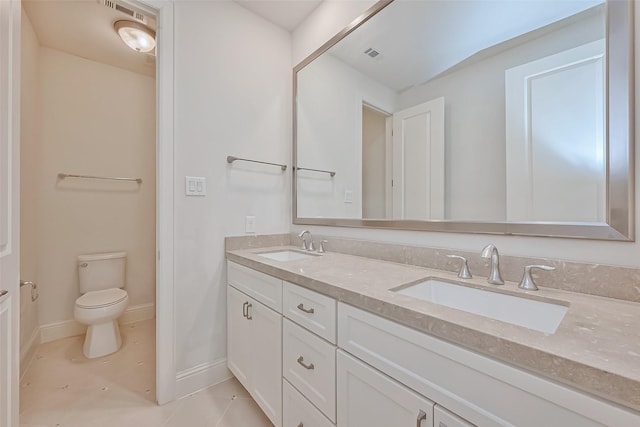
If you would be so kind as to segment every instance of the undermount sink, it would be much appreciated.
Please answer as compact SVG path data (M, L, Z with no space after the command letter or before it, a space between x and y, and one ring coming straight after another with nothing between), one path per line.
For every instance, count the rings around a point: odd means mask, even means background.
M546 333L554 333L565 315L568 309L565 305L537 300L484 290L456 284L433 278L429 278L425 281L396 290L397 293L468 312Z
M277 261L293 261L298 260L309 259L315 257L316 255L307 254L302 252L290 250L284 250L282 251L278 251L262 253L257 254L262 257Z

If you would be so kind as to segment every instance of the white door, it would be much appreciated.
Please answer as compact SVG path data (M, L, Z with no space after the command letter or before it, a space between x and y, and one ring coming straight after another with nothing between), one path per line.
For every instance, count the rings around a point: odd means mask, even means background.
M444 98L441 97L407 109L399 111L393 114L393 218L422 220L431 219L444 219Z
M20 32L20 2L16 0L2 0L0 4L0 427L18 427L18 413L19 331L19 172L19 128L20 124L19 111L19 76L20 54L19 36Z
M605 40L599 40L506 70L505 75L507 203L507 221L541 221L604 222L606 218L606 199L605 81Z
M407 426L427 427L433 425L433 411L434 403L387 376L342 351L338 349L337 356L337 419L340 427L374 427Z
M251 376L251 362L253 355L250 321L246 317L247 310L251 299L241 292L230 286L227 286L227 335L228 367L233 373L243 386L249 390L251 386L249 383Z
M282 427L282 315L272 310L259 302L253 301L247 310L247 316L250 320L252 328L252 350L251 355L253 363L251 372L252 394L257 403L276 427Z

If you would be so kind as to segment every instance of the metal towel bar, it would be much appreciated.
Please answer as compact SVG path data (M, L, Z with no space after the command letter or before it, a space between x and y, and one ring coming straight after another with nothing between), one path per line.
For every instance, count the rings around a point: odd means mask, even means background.
M125 181L129 181L136 182L139 184L143 183L141 178L112 177L106 177L86 175L69 174L63 173L58 173L58 178L62 180L62 179L69 178L92 179L104 180Z
M227 156L227 162L231 164L235 161L243 161L256 163L270 165L277 166L281 168L283 172L287 169L287 165L280 164L268 162L254 160L235 157L236 156Z
M336 175L336 172L332 171L322 170L309 168L295 167L293 168L299 171L303 170L310 171L318 172L322 173L326 173L333 177Z

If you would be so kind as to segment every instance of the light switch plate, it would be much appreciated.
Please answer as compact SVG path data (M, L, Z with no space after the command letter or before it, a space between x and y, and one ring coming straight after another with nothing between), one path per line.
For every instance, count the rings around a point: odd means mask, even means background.
M199 177L185 176L185 194L188 196L206 196L206 177Z
M344 203L353 203L353 191L351 190L345 190L344 195Z
M248 233L255 233L256 231L256 217L254 216L246 216L245 223L245 232Z

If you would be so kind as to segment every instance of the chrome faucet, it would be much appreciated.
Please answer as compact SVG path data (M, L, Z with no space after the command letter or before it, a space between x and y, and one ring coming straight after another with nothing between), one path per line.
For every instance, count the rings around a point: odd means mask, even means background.
M311 237L311 232L308 230L304 230L299 233L298 238L302 240L302 244L301 249L306 250L311 250L309 245L305 239L305 236L308 235ZM313 247L313 240L311 240L311 248Z
M490 274L488 278L488 283L496 285L503 285L504 281L501 276L499 265L499 254L497 249L495 245L489 244L483 248L481 256L483 258L491 260L491 267Z

